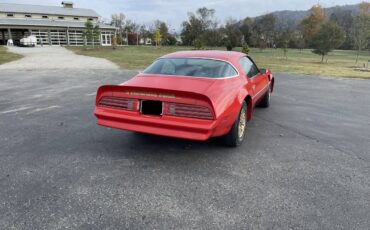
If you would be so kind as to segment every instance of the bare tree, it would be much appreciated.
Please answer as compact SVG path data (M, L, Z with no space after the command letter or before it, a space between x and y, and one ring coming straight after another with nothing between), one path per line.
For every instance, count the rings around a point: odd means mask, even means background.
M125 30L125 22L126 16L122 13L118 13L120 14L115 14L111 15L111 25L116 26L114 27L118 28L118 36L119 40L118 43L120 43L122 45L123 38L125 33L124 28Z
M370 14L368 10L366 9L362 9L362 11L360 15L355 17L352 28L352 35L354 43L354 45L357 51L356 61L355 64L359 63L358 62L359 55L361 51L362 50L366 48L369 42L370 34ZM366 6L367 5L363 4L362 7Z

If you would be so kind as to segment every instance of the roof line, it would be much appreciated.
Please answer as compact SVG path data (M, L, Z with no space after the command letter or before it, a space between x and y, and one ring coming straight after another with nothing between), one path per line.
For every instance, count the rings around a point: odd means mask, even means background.
M46 5L36 4L32 4L16 3L12 3L2 2L4 3L0 3L0 5L2 4L17 5L31 6L35 6L48 7L62 8L64 7L62 7L54 5ZM91 10L93 9L83 8L78 8L74 7L72 8L63 8L69 10L70 9L78 9L87 10Z

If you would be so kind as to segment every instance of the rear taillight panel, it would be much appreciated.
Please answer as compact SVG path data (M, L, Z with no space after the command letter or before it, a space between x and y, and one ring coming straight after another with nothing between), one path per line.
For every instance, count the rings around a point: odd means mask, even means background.
M214 117L211 111L208 107L203 106L186 104L176 103L166 103L165 105L164 114L170 116L185 117L190 118L203 119L208 120L212 120L215 118Z
M102 97L99 102L98 105L100 107L106 107L119 109L131 111L137 111L138 109L138 103L139 103L137 99L126 98L116 97Z
M107 96L103 96L98 103L98 107L103 107L135 112L139 112L145 115L167 116L178 117L190 118L206 120L214 120L214 116L211 109L204 105L197 105L171 102L153 101L143 100L135 98L117 97ZM158 102L162 103L163 109L161 106L159 112L154 112L149 103L145 108L142 106L147 102ZM142 109L148 109L148 111Z

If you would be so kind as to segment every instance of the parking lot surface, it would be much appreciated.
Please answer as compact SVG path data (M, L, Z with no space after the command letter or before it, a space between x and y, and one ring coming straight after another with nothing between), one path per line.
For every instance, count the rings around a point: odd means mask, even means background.
M276 75L276 88L270 109L255 109L253 121L248 124L247 139L240 148L229 148L222 145L218 139L202 142L198 142L146 135L98 127L93 114L95 91L100 84L116 84L132 77L136 73L111 69L101 70L54 70L29 71L17 70L0 70L0 229L238 229L370 229L370 81L283 75Z

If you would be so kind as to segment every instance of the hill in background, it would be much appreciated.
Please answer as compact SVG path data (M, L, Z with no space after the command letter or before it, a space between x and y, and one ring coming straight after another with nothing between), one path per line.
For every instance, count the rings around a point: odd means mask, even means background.
M287 28L294 28L299 24L302 19L310 14L310 9L303 11L293 11L289 10L279 11L272 12L276 19L276 23L279 27L284 29ZM324 8L325 11L325 15L329 18L332 13L340 11L344 12L345 11L350 11L352 15L358 15L360 11L359 7L359 3L354 5L350 5L338 6L328 8ZM259 16L254 19L257 19L263 16L263 15Z

